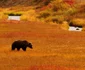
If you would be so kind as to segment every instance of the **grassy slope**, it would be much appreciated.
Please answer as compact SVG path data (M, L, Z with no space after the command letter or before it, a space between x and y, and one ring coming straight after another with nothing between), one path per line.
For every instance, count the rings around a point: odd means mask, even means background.
M56 26L58 25L42 24L38 24L26 22L24 24L23 22L19 24L0 24L0 69L3 70L21 70L53 70L84 70L85 58L85 41L85 32L71 32L59 30L60 29ZM27 51L25 52L21 50L19 52L17 51L11 51L11 44L14 40L18 40L16 39L25 39L33 44L33 50L32 50L28 48L27 47Z
M42 3L49 2L48 0L1 0L0 3L0 7L7 7L18 6L16 5L20 6L24 5L22 6L29 6L29 5L33 6L38 4L39 6L39 4L42 5L44 4Z

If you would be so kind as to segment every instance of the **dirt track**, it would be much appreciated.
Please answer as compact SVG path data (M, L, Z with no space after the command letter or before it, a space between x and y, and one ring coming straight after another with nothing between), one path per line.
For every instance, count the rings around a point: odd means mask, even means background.
M60 29L59 28L57 25L44 24L28 23L21 23L17 24L0 24L0 49L0 70L85 70L85 49L85 32L74 32L64 31ZM19 52L17 51L11 51L11 43L15 40L16 40L20 39L22 40L25 39L33 44L33 50L32 50L28 48L27 47L27 51L25 52L21 50Z

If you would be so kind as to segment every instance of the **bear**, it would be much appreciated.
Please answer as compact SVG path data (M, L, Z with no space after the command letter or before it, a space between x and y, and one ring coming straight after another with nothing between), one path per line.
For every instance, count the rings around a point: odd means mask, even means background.
M33 49L32 44L28 42L25 40L16 40L18 41L14 41L12 44L12 50L15 50L17 47L18 52L20 49L21 47L23 51L26 51L27 46L28 47L32 49Z

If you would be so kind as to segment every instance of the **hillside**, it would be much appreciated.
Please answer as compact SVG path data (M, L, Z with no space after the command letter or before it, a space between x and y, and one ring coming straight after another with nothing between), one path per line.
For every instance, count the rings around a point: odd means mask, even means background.
M52 1L57 1L55 0L0 0L0 7L9 7L19 5L28 6L32 5L31 6L35 5L33 6L39 5L43 6L41 5L47 5ZM63 1L69 3L69 4L74 3L84 3L85 1L85 0L57 0L59 1Z
M45 24L35 23L25 22L25 25L24 22L20 22L20 24L13 24L12 22L8 24L7 22L3 23L4 22L0 22L1 23L0 26L0 58L0 70L85 70L85 65L84 67L85 61L85 40L85 32L72 32L60 30L58 26L57 25L53 25ZM32 43L33 47L33 49L27 48L27 51L25 52L20 49L20 51L14 50L16 51L11 51L11 45L13 41L18 40L18 39L22 40L26 40Z
M7 7L19 5L29 6L32 5L36 5L39 4L37 5L41 4L44 5L42 4L47 4L52 0L0 0L0 7Z
M75 18L79 18L84 19L85 17L85 4L78 4L77 2L77 4L74 2L78 0L68 0L64 1L66 0L0 0L0 19L3 20L3 19L7 20L8 16L8 14L22 14L21 19L21 20L26 21L33 21L38 22L36 21L48 23L54 22L52 23L59 23L59 24L63 22L63 21L67 21L69 24L71 20ZM67 2L65 1L69 1Z
M85 70L85 40L85 30L80 32L72 31L67 31L67 28L69 28L68 24L65 23L69 23L71 20L75 25L77 22L80 26L81 24L83 25L85 21L85 5L77 5L73 6L66 3L61 0L52 0L54 1L48 0L0 0L0 40L0 70ZM14 41L16 41L17 40L26 40L31 43L32 43L33 47L33 49L27 48L26 52L24 52L21 48L20 51L15 50L13 51L11 50L11 46ZM20 21L14 20L8 20L9 13L14 15L18 14L19 16L21 13L21 19ZM78 20L72 20L74 18ZM62 24L61 24L62 22L67 22ZM77 19L78 18L82 18L81 19ZM85 27L83 28L84 30L85 28Z

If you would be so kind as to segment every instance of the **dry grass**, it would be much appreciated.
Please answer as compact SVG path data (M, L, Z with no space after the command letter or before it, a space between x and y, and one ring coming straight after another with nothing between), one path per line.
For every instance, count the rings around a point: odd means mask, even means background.
M71 32L60 30L58 26L57 25L43 24L39 24L27 22L20 22L19 24L15 24L9 23L11 24L4 22L0 22L3 24L0 24L0 70L85 70L85 40L85 32ZM11 51L11 43L15 40L17 40L20 39L22 40L25 39L33 44L33 48L32 50L28 48L27 47L27 51L25 52L21 50L19 51Z

